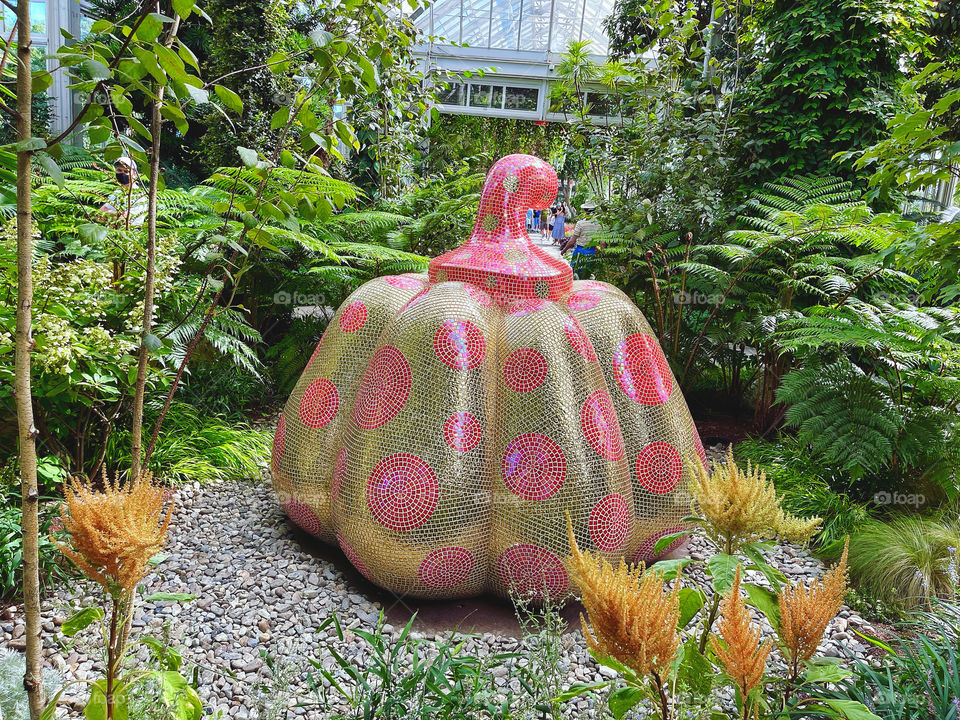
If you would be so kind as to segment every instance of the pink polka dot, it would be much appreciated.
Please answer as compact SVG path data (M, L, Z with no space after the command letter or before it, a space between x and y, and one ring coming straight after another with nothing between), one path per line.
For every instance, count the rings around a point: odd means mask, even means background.
M310 383L303 395L299 404L298 415L302 423L308 427L317 428L326 426L335 415L339 407L339 397L336 387L328 379L320 378Z
M340 547L344 554L354 567L369 581L374 582L372 574L360 558L359 554L356 551L344 537L339 532L334 533Z
M475 564L474 557L467 549L462 547L453 546L435 549L428 554L421 563L418 569L418 576L423 583L429 587L436 589L446 589L458 586L468 578Z
M621 389L633 400L645 405L654 405L663 403L670 397L673 387L673 381L668 362L653 337L642 333L638 333L630 336L619 344L613 356L613 367L614 375Z
M598 454L607 459L616 461L622 459L624 454L624 447L620 427L608 393L605 389L598 389L591 394L584 403L581 412L581 426L590 445Z
M616 289L605 283L597 281L580 281L578 284L578 289L610 292Z
M331 483L331 497L334 499L338 498L341 491L343 483L345 479L347 470L347 451L345 447L341 447L337 454L334 465Z
M597 305L601 298L600 294L593 290L580 290L568 294L566 298L566 303L569 308L575 311L582 311L590 309Z
M359 387L353 411L354 422L362 429L374 429L382 426L395 417L407 401L411 387L411 372L409 364L401 351L395 347L387 345L378 349L372 357Z
M464 452L471 450L480 442L482 431L481 424L474 416L467 412L456 412L449 417L445 423L443 432L445 440L450 447L457 451Z
M464 288L467 294L475 301L483 307L488 307L492 304L492 300L489 294L483 290L470 283L465 283Z
M574 350L590 362L596 362L598 359L592 344L582 326L575 316L568 316L564 322L564 330L568 341Z
M643 540L633 558L634 563L644 562L645 563L652 563L680 547L688 538L684 536L673 541L658 554L654 555L654 549L658 540L663 537L689 529L681 526L669 528L656 532Z
M518 543L506 549L499 558L497 564L497 572L500 582L513 592L522 596L553 597L561 596L567 591L569 583L566 571L560 559L552 552L536 545Z
M477 368L484 359L486 347L482 332L471 321L450 319L442 323L435 334L434 343L434 349L437 356L442 362L450 368L463 370Z
M361 302L353 302L346 306L341 313L338 324L340 329L346 333L352 333L362 328L367 318L367 307Z
M429 292L429 288L425 288L417 293L400 309L401 313L420 304L425 299Z
M383 278L388 284L394 287L404 289L421 289L425 287L424 281L420 278L408 275L390 275Z
M516 495L527 500L544 500L555 494L565 482L566 461L560 446L553 440L539 433L526 433L518 436L507 447L503 456L501 470L505 485Z
M377 522L391 530L404 531L418 527L428 520L435 510L438 501L439 489L435 474L431 467L419 456L408 453L396 453L381 460L376 466L368 479L366 491L367 505Z
M644 488L656 494L666 494L676 487L682 477L682 462L679 452L670 444L663 442L652 442L641 449L637 457L635 470L638 480Z
M521 348L511 353L505 362L503 372L506 384L516 392L527 392L535 389L543 383L547 373L547 361L539 351L531 348Z
M610 494L601 499L594 507L591 512L588 526L590 537L596 547L601 551L612 552L620 549L625 541L629 532L630 524L630 507L621 494Z
M310 506L296 499L291 498L284 503L284 508L290 520L303 530L315 536L319 536L323 533L323 528L318 517Z
M275 432L271 456L271 464L274 472L278 472L280 461L282 456L285 443L286 425L284 416L281 413Z
M546 306L547 301L542 299L525 298L511 302L507 309L507 314L514 317L519 317L531 314L541 309Z

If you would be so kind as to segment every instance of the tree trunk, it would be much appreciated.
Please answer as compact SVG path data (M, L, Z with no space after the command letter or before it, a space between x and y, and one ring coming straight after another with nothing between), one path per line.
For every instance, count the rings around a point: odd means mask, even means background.
M17 291L14 389L19 431L19 467L21 476L23 553L22 562L24 611L26 622L26 670L23 683L28 696L31 719L37 720L45 705L42 677L42 650L40 617L38 497L36 439L38 432L34 425L31 382L32 318L32 259L31 150L19 150L17 154ZM17 50L17 141L27 142L32 135L31 118L32 91L31 84L31 30L29 0L17 0L18 41Z

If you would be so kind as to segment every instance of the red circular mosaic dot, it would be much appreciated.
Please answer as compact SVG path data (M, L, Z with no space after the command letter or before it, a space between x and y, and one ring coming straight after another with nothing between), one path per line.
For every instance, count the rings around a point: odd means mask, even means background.
M326 426L335 415L339 407L339 397L336 387L328 379L320 378L310 383L300 400L298 415L302 423L308 427L317 428Z
M285 442L286 426L285 419L282 414L279 419L275 432L271 456L271 465L274 472L278 471L280 462L283 452Z
M625 541L629 532L630 524L630 508L625 498L619 494L610 494L601 499L593 508L590 514L588 527L591 540L600 551L612 552L620 549Z
M464 288L467 294L479 304L484 307L489 307L492 303L492 299L488 293L470 283L465 283Z
M654 562L678 548L688 539L686 536L677 539L672 542L659 553L655 555L653 552L657 542L662 537L683 531L689 529L681 526L669 528L656 532L643 540L634 556L633 561L635 563L643 562L648 563Z
M439 492L437 480L433 469L419 456L408 453L396 453L381 460L375 467L368 480L366 489L367 505L377 522L391 530L404 531L418 527L428 520L436 508Z
M457 451L464 452L471 450L481 441L482 430L480 422L470 413L461 411L451 415L445 423L443 431L445 440L450 447Z
M568 316L564 322L564 331L567 339L573 349L590 362L596 362L598 359L594 349L590 340L577 318L573 316Z
M423 280L419 278L406 275L390 275L383 278L390 286L405 289L421 289L425 287Z
M521 348L511 353L504 364L503 372L506 383L511 389L517 392L527 392L535 389L543 383L547 373L547 361L539 351L531 348Z
M645 405L654 405L663 403L670 397L673 387L673 381L668 362L653 337L642 333L638 333L630 336L619 344L613 355L613 371L618 384L631 399Z
M435 549L428 554L418 567L418 578L427 586L436 589L446 589L458 586L468 578L473 569L475 562L473 555L466 548L455 546Z
M482 332L471 321L450 319L442 323L435 334L434 343L434 349L437 356L445 365L454 369L473 369L480 365L484 358L486 348Z
M508 307L507 314L516 317L525 316L533 313L541 309L546 306L547 301L540 299L525 298L511 302Z
M338 323L340 330L347 333L352 333L362 328L367 318L367 307L361 302L353 302L346 306L341 313Z
M331 498L336 499L340 494L347 470L347 452L345 447L341 447L337 454L334 465L331 483Z
M581 426L590 445L598 454L607 459L616 461L622 459L624 455L623 441L617 417L609 395L605 389L600 389L593 392L584 403L581 412Z
M369 581L374 582L373 578L371 573L356 551L346 539L339 532L334 533L340 547L344 554L354 567Z
M566 303L569 308L576 311L582 311L590 309L597 305L600 301L601 297L597 291L589 290L580 290L568 294L566 298Z
M522 596L555 597L563 595L568 589L568 576L561 560L553 553L537 545L518 543L506 549L499 558L497 564L497 572L500 582L510 590Z
M562 486L565 480L566 461L560 446L553 440L539 433L526 433L518 436L507 447L503 456L501 470L505 485L516 495L527 500L544 500L555 494Z
M284 508L290 520L303 530L315 536L319 536L323 533L323 528L317 515L307 504L292 498L285 503Z
M646 489L656 494L666 494L676 487L682 477L682 461L679 453L670 443L660 442L651 442L641 449L636 459L636 474L639 482Z
M406 402L411 388L411 372L409 364L400 350L395 347L387 345L378 349L370 360L359 387L353 411L353 420L361 429L375 429L390 421L399 412Z

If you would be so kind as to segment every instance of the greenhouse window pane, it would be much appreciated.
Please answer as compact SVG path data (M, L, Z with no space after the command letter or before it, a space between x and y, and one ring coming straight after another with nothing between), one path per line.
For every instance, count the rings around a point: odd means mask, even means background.
M499 109L503 107L504 93L504 86L493 86L493 92L491 102L491 107Z
M581 39L591 41L589 51L593 54L604 55L608 54L608 38L602 24L603 20L612 12L613 0L588 0L585 4L583 16L583 23Z
M462 42L477 47L487 47L489 38L489 14L481 16L470 16L464 15L462 29Z
M460 27L461 9L459 0L448 0L450 1L438 3L434 6L433 29L434 35L438 36L453 42L460 42Z
M46 34L47 27L46 16L46 2L29 2L30 10L31 34L43 35Z
M492 48L517 49L520 20L521 8L521 0L493 0L490 44Z
M447 105L465 105L465 99L466 91L465 87L462 83L450 82L448 88L440 88L437 94L437 100L441 103Z
M490 107L492 92L492 85L486 85L470 84L470 90L469 105L472 107Z
M537 111L539 92L538 88L514 87L509 86L505 88L506 92L506 99L504 107L507 109L529 111Z

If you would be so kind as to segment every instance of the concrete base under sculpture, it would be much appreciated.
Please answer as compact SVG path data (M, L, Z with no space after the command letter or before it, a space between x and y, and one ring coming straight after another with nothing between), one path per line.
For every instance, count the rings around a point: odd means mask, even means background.
M369 281L351 295L333 318L283 411L275 436L272 463L275 491L291 519L308 532L340 546L353 565L371 581L398 594L439 598L467 597L487 591L563 599L572 591L562 560L569 551L565 516L569 512L579 544L611 558L653 561L655 541L682 528L681 518L689 513L689 463L707 461L689 412L649 324L624 293L606 283L572 280L569 267L530 244L522 220L527 207L546 208L556 194L556 175L547 164L531 156L513 155L496 162L487 177L474 233L461 248L431 261L429 275L399 274Z

